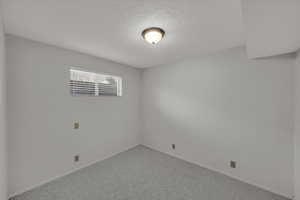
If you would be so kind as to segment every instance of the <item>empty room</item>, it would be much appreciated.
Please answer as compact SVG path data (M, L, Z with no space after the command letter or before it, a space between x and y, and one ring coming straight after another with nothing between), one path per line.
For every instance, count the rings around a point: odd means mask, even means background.
M300 0L90 0L0 0L0 200L300 200Z

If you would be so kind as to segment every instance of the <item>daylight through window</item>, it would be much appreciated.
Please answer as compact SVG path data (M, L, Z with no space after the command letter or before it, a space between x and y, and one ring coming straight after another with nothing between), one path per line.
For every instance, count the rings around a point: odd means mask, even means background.
M70 69L70 90L72 95L75 96L83 95L96 96L122 96L122 78L117 76L110 75L91 72L83 71L75 69Z

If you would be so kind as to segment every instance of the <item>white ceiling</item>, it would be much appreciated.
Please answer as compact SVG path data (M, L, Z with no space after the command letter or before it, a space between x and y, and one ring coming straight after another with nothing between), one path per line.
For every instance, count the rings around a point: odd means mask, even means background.
M105 58L136 67L146 67L170 63L185 58L244 44L245 40L243 26L242 12L240 0L3 0L5 32L12 34L58 46ZM144 41L140 35L143 29L153 26L161 27L167 32L165 37L157 46L152 46Z
M243 14L245 18L246 42L248 57L252 58L270 56L292 52L296 51L300 46L300 0L243 0Z

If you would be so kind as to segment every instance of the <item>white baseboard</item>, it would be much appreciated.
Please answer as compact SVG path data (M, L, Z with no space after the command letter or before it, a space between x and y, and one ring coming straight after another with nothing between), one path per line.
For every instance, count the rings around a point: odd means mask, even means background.
M161 150L151 146L152 145L144 144L140 144L146 147L154 150L168 155L185 161L199 166L218 173L225 175L229 177L245 183L262 189L269 192L285 197L292 200L293 198L293 196L289 194L282 193L274 190L271 188L255 183L254 182L245 180L231 174L228 174L227 172L217 169L214 168L210 166L200 164L192 160L187 159L172 153Z
M129 150L135 147L140 145L141 144L136 144L122 150L115 152L107 156L100 160L93 161L91 162L76 168L69 171L65 173L58 175L54 177L41 182L37 184L33 185L29 187L27 187L19 191L12 194L9 194L8 197L9 199L15 196L19 195L36 188L46 184L55 180L63 177L73 173L77 171L90 166L97 163L109 158L116 155Z
M141 145L154 150L168 155L188 162L199 166L208 169L222 174L240 181L257 187L270 192L276 194L286 197L290 199L293 199L293 197L287 194L281 193L272 189L250 181L244 180L240 178L227 173L224 171L219 170L209 166L202 165L191 160L186 159L175 154L172 154L168 152L165 152L150 145L144 144L136 144L130 147L129 147L124 150L113 153L100 160L94 161L80 167L79 167L61 175L56 176L47 180L43 181L40 183L24 189L15 193L9 195L9 198L19 195L23 193L31 190L37 187L41 186L57 179L65 176L92 165L109 158L123 152L133 148L137 146Z

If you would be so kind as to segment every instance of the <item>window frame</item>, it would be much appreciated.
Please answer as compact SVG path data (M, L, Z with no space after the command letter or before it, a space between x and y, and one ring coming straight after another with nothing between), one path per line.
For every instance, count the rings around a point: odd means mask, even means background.
M69 92L72 97L111 97L122 97L123 95L123 77L114 73L100 72L95 70L95 71L90 70L83 67L76 67L72 66L68 68L69 86ZM109 94L104 95L100 95L97 93L99 95L93 94L74 94L72 91L71 80L72 82L71 76L71 72L72 70L76 71L80 71L84 72L89 73L106 76L117 78L117 80L120 80L117 83L117 95L107 95ZM97 84L97 82L92 82L95 83L95 87ZM98 89L99 91L99 88ZM96 89L95 90L96 92Z

